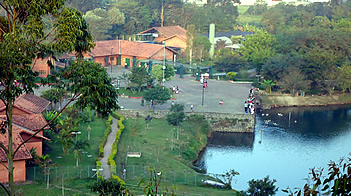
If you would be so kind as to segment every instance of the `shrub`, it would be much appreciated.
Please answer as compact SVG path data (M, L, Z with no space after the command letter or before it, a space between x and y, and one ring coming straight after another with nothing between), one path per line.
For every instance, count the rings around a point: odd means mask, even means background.
M104 153L104 145L106 144L107 140L107 138L109 134L111 131L112 116L109 116L107 121L106 122L106 130L105 130L103 139L100 144L99 147L99 157L103 157Z

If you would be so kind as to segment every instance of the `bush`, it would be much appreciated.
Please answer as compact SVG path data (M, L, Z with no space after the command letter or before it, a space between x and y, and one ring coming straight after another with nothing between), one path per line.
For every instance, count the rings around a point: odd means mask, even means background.
M116 175L116 165L115 160L114 160L117 153L117 148L120 138L121 134L125 127L123 123L124 119L125 118L121 115L114 112L113 112L112 116L116 118L117 119L119 119L118 124L119 129L118 130L116 134L116 137L114 142L112 146L112 150L111 154L108 158L108 162L111 167L111 174L112 178L118 181L122 184L125 184L125 182Z
M107 138L109 134L111 131L112 116L109 116L107 121L106 122L106 127L107 127L104 133L104 135L103 139L100 144L99 147L99 157L103 157L104 153L104 145L106 144L107 140Z

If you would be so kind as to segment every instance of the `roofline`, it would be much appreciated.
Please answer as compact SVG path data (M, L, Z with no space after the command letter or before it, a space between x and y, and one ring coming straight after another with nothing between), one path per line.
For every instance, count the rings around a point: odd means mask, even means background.
M151 27L153 28L150 28L144 31L137 34L138 35L140 35L144 33L153 29L156 30L155 27Z

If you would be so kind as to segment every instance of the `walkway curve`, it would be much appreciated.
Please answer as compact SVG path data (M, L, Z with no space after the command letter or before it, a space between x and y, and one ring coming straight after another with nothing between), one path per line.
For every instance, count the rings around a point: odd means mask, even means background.
M105 179L111 178L111 168L109 164L108 163L108 158L112 152L112 146L115 141L116 137L116 134L118 130L118 119L114 118L113 118L111 127L111 131L109 135L108 136L107 141L104 147L104 155L102 159L101 160L101 167L103 168L102 175Z

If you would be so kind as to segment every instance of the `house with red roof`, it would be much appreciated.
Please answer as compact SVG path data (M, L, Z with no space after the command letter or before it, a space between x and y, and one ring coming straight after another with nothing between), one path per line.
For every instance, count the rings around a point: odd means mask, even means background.
M152 44L139 42L135 42L123 40L109 40L105 41L99 41L95 42L95 46L90 52L85 54L84 57L89 58L93 58L95 62L99 63L104 66L109 65L121 65L127 67L132 67L137 64L137 60L153 59L154 60L163 60L164 58L169 61L173 61L173 60L178 53L170 47L156 44Z
M186 33L187 31L183 28L179 26L166 26L162 27L154 27L144 31L137 34L142 40L143 41L159 44L163 44L163 43L167 46L172 48L175 50L181 49L182 50L186 48L187 47L186 40L187 38Z
M46 126L47 122L43 116L42 113L50 103L50 102L42 98L32 94L23 94L16 99L13 108L13 148L15 149L25 140L30 139L23 145L20 147L14 158L14 178L15 182L21 181L25 181L26 177L26 169L25 160L32 158L30 151L33 147L35 150L37 155L41 156L43 152L42 144L43 140L50 140L44 136L42 131L35 135L35 132L45 126L44 130L49 128L49 126ZM8 182L8 172L6 168L3 164L0 164L0 182ZM5 105L1 100L0 102L0 123L6 120L6 116ZM8 147L8 131L7 128L5 133L0 135L0 143L7 147ZM0 148L0 160L7 166L7 157L5 152ZM32 136L34 137L29 139Z

